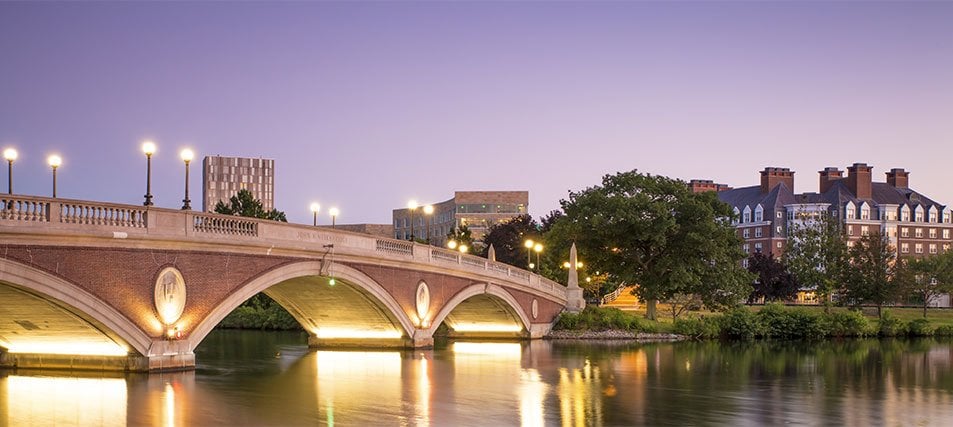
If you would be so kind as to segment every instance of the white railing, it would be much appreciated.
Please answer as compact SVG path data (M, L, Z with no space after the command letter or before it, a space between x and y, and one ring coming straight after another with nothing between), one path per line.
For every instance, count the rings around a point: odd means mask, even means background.
M46 222L50 222L49 211L50 206L49 202L26 199L13 196L2 196L0 200L2 210L0 210L0 219L17 221Z
M245 236L258 236L258 222L246 219L240 219L235 217L219 215L194 215L193 220L193 231L203 233Z
M118 206L98 205L71 203L59 203L60 213L58 222L72 224L83 224L141 228L146 226L147 222L146 217L147 213L145 209L141 208L134 208Z
M621 294L626 287L625 283L620 284L618 288L612 292L603 296L600 305L608 304L616 300Z
M476 256L426 245L339 230L217 214L139 206L41 197L0 195L0 237L20 231L28 231L27 235L42 233L54 234L66 231L73 235L89 227L97 235L112 228L120 228L112 235L126 238L137 236L176 240L200 239L215 236L228 236L228 241L236 245L266 245L288 250L325 251L332 246L338 254L386 259L402 263L453 264L451 269L478 274L498 283L509 283L513 286L528 288L564 299L567 294L565 286L518 268Z

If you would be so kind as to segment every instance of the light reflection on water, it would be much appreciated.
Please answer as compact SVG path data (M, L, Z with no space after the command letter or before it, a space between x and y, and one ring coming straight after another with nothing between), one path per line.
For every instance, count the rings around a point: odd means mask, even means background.
M397 425L420 426L471 425L699 425L831 424L846 425L885 424L943 424L953 418L953 347L949 342L872 340L819 343L698 343L660 344L535 342L457 342L435 350L399 351L315 351L306 349L302 336L261 332L216 331L197 351L197 371L152 375L57 374L34 372L0 371L0 425Z

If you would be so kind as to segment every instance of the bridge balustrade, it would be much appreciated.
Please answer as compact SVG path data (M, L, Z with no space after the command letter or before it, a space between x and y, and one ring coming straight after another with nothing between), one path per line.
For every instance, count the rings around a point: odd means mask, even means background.
M380 252L413 256L413 243L393 240L377 239L376 242L376 250Z
M258 237L258 222L250 220L236 218L219 215L207 215L197 214L193 216L192 227L193 231L205 233Z
M96 205L73 203L59 203L60 214L58 218L60 223L101 225L138 228L143 228L147 226L146 210L121 206Z
M2 211L0 211L0 219L4 219L16 221L46 222L50 222L50 218L49 214L50 206L50 202L29 199L13 196L1 196L0 201L2 204Z

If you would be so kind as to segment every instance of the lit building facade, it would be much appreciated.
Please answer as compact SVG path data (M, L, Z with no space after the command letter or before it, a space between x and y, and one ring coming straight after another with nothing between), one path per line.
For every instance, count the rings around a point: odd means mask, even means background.
M692 180L689 184L693 191L718 191L718 198L732 206L735 214L734 225L743 241L743 250L750 255L758 252L780 256L784 251L789 231L810 223L822 215L830 215L839 219L843 225L849 245L872 233L878 233L888 238L900 257L919 257L933 255L949 250L953 244L953 209L909 188L909 172L896 168L886 172L886 182L872 182L872 167L864 163L856 163L847 168L847 176L836 167L827 167L819 172L818 192L794 193L794 172L786 168L767 167L761 173L761 185L732 189L710 181ZM947 295L933 305L950 306L950 299Z
M528 213L528 191L456 191L453 198L433 205L433 213L429 215L425 214L422 206L412 211L408 208L394 209L393 214L394 237L398 239L409 239L412 235L417 238L427 240L434 244L441 245L445 243L447 234L456 228L465 225L469 228L475 243L479 244L490 227L497 223Z
M229 199L242 189L247 189L261 202L265 210L274 209L274 159L215 156L206 156L203 161L203 211L209 212L213 210L219 200L228 203Z

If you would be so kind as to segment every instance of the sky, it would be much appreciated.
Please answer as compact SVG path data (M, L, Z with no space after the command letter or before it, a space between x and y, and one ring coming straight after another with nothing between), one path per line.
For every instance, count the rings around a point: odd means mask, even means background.
M339 223L391 223L391 211L414 199L422 203L449 200L455 190L529 190L531 214L537 217L559 207L559 199L599 183L604 175L633 170L685 179L703 178L737 187L759 184L759 171L768 165L794 169L796 192L817 191L819 169L865 162L873 166L876 182L893 166L909 170L911 187L942 203L953 204L950 170L953 143L953 2L489 2L36 2L0 2L0 148L16 147L21 155L14 165L14 192L49 196L53 181L45 157L56 152L64 159L58 173L58 197L141 205L145 191L145 161L140 141L153 138L159 149L153 159L153 192L157 206L176 208L182 205L184 168L177 151L188 146L197 154L272 158L276 163L275 205L293 222L311 223L310 202L340 207ZM201 162L193 163L191 185L193 206L201 207Z

